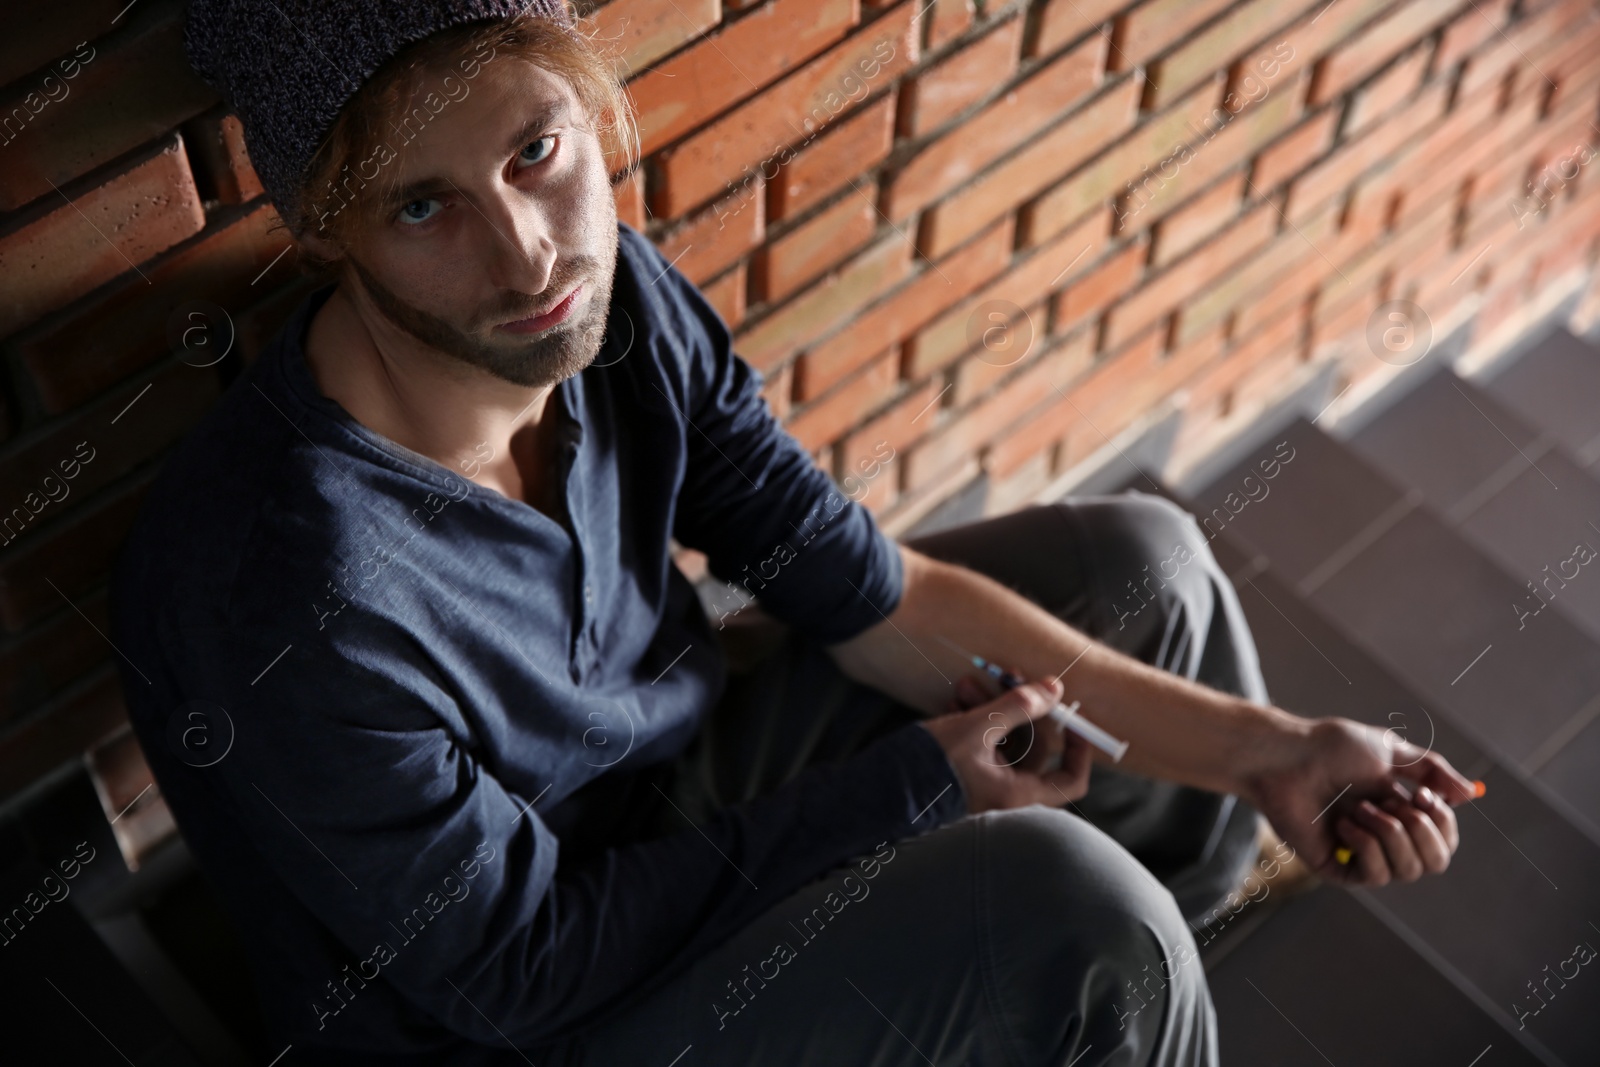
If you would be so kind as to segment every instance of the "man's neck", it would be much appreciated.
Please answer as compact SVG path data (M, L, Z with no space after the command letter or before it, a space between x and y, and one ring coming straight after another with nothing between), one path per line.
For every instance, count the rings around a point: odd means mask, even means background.
M361 425L482 485L548 512L553 420L545 418L553 387L526 388L449 361L409 338L385 338L382 349L341 285L323 304L311 321L306 340L306 360L319 390L345 408Z

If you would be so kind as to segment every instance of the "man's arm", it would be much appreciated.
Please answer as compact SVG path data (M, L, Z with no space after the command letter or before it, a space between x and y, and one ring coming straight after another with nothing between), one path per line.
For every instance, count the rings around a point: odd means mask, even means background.
M932 715L948 708L955 680L971 669L940 637L1033 679L1061 676L1067 699L1080 700L1083 715L1130 744L1121 766L1132 772L1243 797L1267 815L1277 829L1322 873L1346 877L1331 856L1340 843L1357 852L1356 877L1368 883L1410 878L1445 866L1457 840L1450 805L1472 799L1473 787L1440 756L1384 739L1382 732L1342 719L1310 720L1201 685L1138 661L1082 634L1021 595L974 571L933 559L901 545L904 578L901 599L881 623L829 649L842 671ZM1369 796L1377 804L1371 812L1359 804L1318 826L1320 813L1347 786L1352 803ZM1394 804L1396 779L1403 774L1418 788L1415 805Z

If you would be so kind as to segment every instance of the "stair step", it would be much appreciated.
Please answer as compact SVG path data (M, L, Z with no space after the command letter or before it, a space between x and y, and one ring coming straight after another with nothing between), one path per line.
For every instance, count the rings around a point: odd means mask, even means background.
M1485 797L1456 811L1464 840L1447 873L1409 884L1357 891L1365 905L1423 948L1476 993L1474 999L1508 1031L1518 1031L1517 1011L1539 1008L1525 984L1545 978L1544 966L1557 967L1580 940L1600 945L1600 930L1590 931L1590 903L1600 898L1600 847L1551 806L1543 788L1490 758L1442 713L1430 710L1420 697L1302 600L1270 570L1256 574L1247 569L1235 580L1274 704L1308 716L1340 715L1393 730L1405 739L1440 752L1465 774L1486 781ZM1556 997L1522 1027L1544 1050L1568 1064L1583 1064L1600 1044L1600 1018L1581 996ZM1254 937L1283 937L1270 920ZM1217 558L1240 555L1231 546Z
M1194 511L1209 535L1225 531L1267 562L1289 587L1312 603L1421 697L1426 705L1447 714L1485 751L1541 778L1565 803L1568 816L1588 821L1587 833L1600 836L1600 785L1582 762L1600 747L1600 647L1563 615L1548 612L1521 632L1510 606L1527 593L1523 586L1424 507L1421 490L1402 491L1344 445L1300 419L1278 435L1282 445L1268 444L1195 495Z
M1219 1021L1223 1062L1264 1067L1324 1067L1329 1064L1393 1067L1440 1064L1504 1067L1560 1062L1534 1055L1352 895L1326 887L1288 901L1261 930L1234 949L1208 976Z
M1562 328L1557 328L1506 367L1497 371L1485 386L1511 409L1517 411L1529 425L1544 427L1554 434L1573 458L1592 471L1600 467L1600 387L1600 349Z
M1553 434L1536 430L1491 394L1441 368L1381 413L1346 442L1360 455L1400 483L1420 490L1437 514L1524 584L1524 596L1512 610L1522 628L1531 625L1549 603L1600 643L1600 573L1600 537L1600 479L1569 458Z

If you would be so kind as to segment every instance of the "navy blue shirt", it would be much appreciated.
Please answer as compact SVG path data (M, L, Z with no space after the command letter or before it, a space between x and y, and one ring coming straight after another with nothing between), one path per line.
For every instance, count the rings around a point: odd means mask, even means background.
M286 1044L468 1062L510 1042L527 1049L572 1035L705 952L802 885L883 842L922 832L965 813L960 787L934 738L912 723L843 762L812 768L775 792L669 836L613 842L604 830L620 806L662 799L636 782L683 751L725 686L725 662L693 586L670 560L669 538L706 553L714 576L739 582L786 544L776 575L749 583L765 610L821 643L848 639L892 612L902 592L899 553L865 508L840 494L760 398L761 376L732 351L729 330L703 296L638 232L622 223L607 340L593 365L555 387L545 416L559 420L558 478L566 515L554 517L470 481L463 474L370 431L318 390L304 357L305 330L333 286L310 293L278 336L167 461L116 564L111 609L131 721L188 844L229 905L248 946L272 1032Z

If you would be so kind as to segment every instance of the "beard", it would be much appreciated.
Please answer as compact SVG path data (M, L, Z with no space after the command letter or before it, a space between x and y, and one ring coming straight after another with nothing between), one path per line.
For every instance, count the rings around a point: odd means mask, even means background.
M466 332L447 320L405 302L351 256L350 262L374 305L397 328L452 359L519 386L538 387L554 384L577 374L593 362L605 341L617 252L615 230L604 256L577 254L557 263L545 293L566 295L581 280L589 292L580 312L530 340L515 334L497 332L493 324L529 317L539 310L525 294L508 294L480 318L488 327L482 332ZM482 333L499 334L494 341L482 340Z

